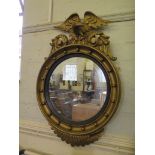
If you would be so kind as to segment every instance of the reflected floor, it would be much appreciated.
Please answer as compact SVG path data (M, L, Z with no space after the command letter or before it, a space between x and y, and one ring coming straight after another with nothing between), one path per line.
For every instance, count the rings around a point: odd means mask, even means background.
M51 102L55 107L55 108L59 114L65 118L66 118L73 121L81 121L86 120L92 117L98 113L98 112L102 107L104 103L106 95L106 92L98 95L94 90L90 91L76 91L62 90L58 89L60 90L51 90L50 93L50 98Z

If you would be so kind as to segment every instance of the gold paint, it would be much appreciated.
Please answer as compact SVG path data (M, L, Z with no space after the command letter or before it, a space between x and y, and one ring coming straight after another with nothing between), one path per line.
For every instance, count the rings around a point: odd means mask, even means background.
M80 127L72 127L72 131L77 131L75 132L79 131L80 133L81 129Z
M90 130L95 128L95 124L91 124L91 125L85 127L85 130Z
M112 73L109 73L111 82L111 86L117 87L115 86L117 86L115 77L114 77Z
M53 122L57 124L59 124L59 121L55 116L51 115L50 117Z
M79 53L88 54L89 52L89 50L83 49L78 50L81 52Z
M68 130L72 129L71 128L71 127L63 123L60 123L60 126L65 129Z
M107 62L103 62L104 66L106 70L106 71L111 72L112 69Z
M116 96L118 96L118 91L116 87L113 87L111 91L111 95L112 93L111 98L111 102L116 102L116 98L117 100Z
M105 120L106 120L106 116L104 115L104 116L100 118L102 119L99 119L97 123L100 125L100 124L104 124Z
M49 116L51 113L48 107L46 106L48 105L43 105L43 107L45 111Z
M92 53L93 56L100 61L103 59L98 55L96 53Z
M72 48L74 49L70 49L66 52L69 54L70 53L78 53L76 52L80 49L76 48Z

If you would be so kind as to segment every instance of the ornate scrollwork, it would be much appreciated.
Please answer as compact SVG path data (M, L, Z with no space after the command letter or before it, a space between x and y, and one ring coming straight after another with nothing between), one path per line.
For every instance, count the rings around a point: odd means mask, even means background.
M52 42L50 44L52 47L52 51L53 51L60 48L61 47L62 47L68 44L68 37L66 35L62 34L61 34L57 36L53 39L52 38Z
M91 12L87 11L84 15L84 19L82 20L80 19L78 14L73 14L63 23L54 27L64 31L69 32L69 36L62 34L57 36L53 39L52 40L51 44L52 48L52 51L54 51L64 46L64 45L79 44L86 44L91 46L95 48L100 50L100 51L105 53L112 61L116 60L116 57L113 57L111 51L110 53L109 44L110 46L109 36L107 36L102 32L96 31L94 31L99 29L103 26L106 26L111 21L101 19Z

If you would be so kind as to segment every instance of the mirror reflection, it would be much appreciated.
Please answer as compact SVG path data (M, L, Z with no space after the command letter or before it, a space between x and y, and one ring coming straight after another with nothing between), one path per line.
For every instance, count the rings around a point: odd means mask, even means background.
M54 70L50 78L49 84L49 88L50 104L54 104L53 105L60 116L70 120L73 121L83 121L88 119L96 115L100 110L104 104L106 98L107 90L107 85L105 77L103 73L103 72L98 65L91 60L87 58L79 57L74 57L66 60L60 63Z

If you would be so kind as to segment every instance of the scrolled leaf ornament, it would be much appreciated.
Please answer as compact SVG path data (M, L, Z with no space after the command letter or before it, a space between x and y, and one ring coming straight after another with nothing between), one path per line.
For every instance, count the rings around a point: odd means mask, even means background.
M118 74L113 62L116 61L116 57L113 57L110 48L110 37L104 34L101 28L108 25L110 21L101 19L91 12L87 10L84 15L84 19L80 19L79 15L75 13L70 16L61 24L54 27L69 34L63 33L58 35L50 41L51 51L48 57L45 61L40 70L37 81L37 98L39 107L55 134L67 143L73 146L84 146L98 140L102 133L106 124L110 121L118 106L120 98L120 82ZM83 63L85 65L82 70Z

